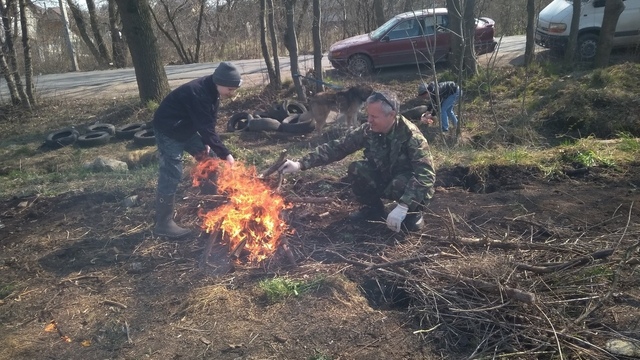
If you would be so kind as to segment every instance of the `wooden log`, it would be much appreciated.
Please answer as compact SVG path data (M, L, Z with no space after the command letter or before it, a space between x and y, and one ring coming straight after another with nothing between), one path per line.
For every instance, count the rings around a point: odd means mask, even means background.
M286 161L287 149L283 149L285 150L282 150L278 158L275 163L268 168L261 174L259 176L260 179L266 178L278 170L280 166L282 166Z

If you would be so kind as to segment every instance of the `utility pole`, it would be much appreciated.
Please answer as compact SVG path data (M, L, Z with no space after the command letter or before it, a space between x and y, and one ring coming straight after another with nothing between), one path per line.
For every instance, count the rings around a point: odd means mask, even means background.
M63 0L59 0L60 11L62 18L64 29L65 34L65 38L71 59L71 71L80 71L77 59L76 52L71 39L71 33L66 9L65 4Z

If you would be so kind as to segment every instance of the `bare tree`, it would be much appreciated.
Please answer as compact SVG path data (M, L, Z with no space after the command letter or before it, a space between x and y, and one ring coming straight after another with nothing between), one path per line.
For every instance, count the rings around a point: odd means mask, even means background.
M22 107L30 109L35 103L33 92L33 72L31 56L31 47L29 37L28 23L26 13L26 4L25 0L19 0L21 34L23 50L26 92L28 101L22 103Z
M280 69L279 54L278 48L277 33L275 25L275 14L273 0L266 0L267 10L267 17L268 29L271 39L271 47L273 55L275 76L276 80L277 88L281 88L282 84Z
M383 4L383 0L373 0L373 8L375 16L375 22L376 26L380 26L386 22L385 17Z
M535 21L536 17L535 8L535 0L527 0L527 15L526 38L525 48L524 63L525 67L530 66L534 59L535 55Z
M189 2L187 1L183 2L174 9L171 9L167 1L163 0L158 1L161 5L168 23L169 31L158 18L153 10L151 10L151 14L158 28L162 33L174 46L178 55L183 63L187 64L196 63L199 61L201 31L206 1L204 0L199 0L198 13L198 20L196 30L196 36L195 51L194 51L186 46L181 35L177 22L177 17L180 12L189 9Z
M285 45L289 53L291 68L291 72L298 98L301 102L306 102L306 95L302 87L299 77L294 75L300 74L298 62L298 53L297 36L295 30L294 12L296 0L284 0L286 15L286 21L287 27L284 34L285 41Z
M126 45L122 36L119 25L119 14L116 5L115 0L108 0L108 7L109 25L112 43L112 50L114 63L117 68L121 68L126 67L127 61Z
M581 0L573 0L573 9L571 23L570 32L568 41L567 46L565 50L564 59L565 64L569 65L573 63L575 57L579 28L580 19L581 15Z
M12 29L12 24L16 24L17 26L17 21L13 23L11 19L18 19L18 13L15 0L8 0L5 7L2 0L0 0L0 7L2 10L2 24L4 32L4 43L2 49L4 55L8 60L8 66L5 78L10 89L15 88L18 97L12 96L12 103L15 105L22 104L23 106L30 107L29 99L22 84L21 78L18 71L17 58L14 42L14 33Z
M67 12L65 4L63 0L59 0L59 4L64 30L64 37L67 48L69 53L71 64L71 71L79 71L79 68L76 51L71 39L71 31L69 27L69 24Z
M81 38L99 65L104 68L108 66L108 61L102 57L97 47L89 35L82 11L79 6L74 0L67 0L67 1Z
M595 67L600 68L608 67L610 55L612 48L614 34L620 14L624 11L625 6L622 0L606 0L603 19L594 62Z
M123 24L123 30L131 55L134 68L141 101L144 103L151 100L160 102L170 89L166 73L164 68L161 62L157 44L157 40L153 32L153 28L150 9L146 0L116 0Z
M315 85L316 86L315 93L321 92L323 89L322 83L323 79L322 62L322 56L323 56L321 36L320 32L321 22L321 15L320 0L313 0L313 21L312 30L314 50L313 52L314 56L314 62L315 78L318 80Z
M90 23L93 34L94 39L96 43L100 56L103 60L107 64L111 63L111 56L103 39L101 32L97 14L96 13L96 8L94 0L86 0L87 8L89 16Z
M279 89L281 86L274 70L272 62L270 56L267 41L267 30L266 21L267 13L266 4L267 0L260 0L260 37L261 47L263 58L265 62L270 83L273 88Z
M463 9L463 15L462 40L464 45L463 62L463 69L465 77L474 77L478 72L478 68L477 57L475 53L475 29L476 25L475 14L475 8L476 0L466 0Z

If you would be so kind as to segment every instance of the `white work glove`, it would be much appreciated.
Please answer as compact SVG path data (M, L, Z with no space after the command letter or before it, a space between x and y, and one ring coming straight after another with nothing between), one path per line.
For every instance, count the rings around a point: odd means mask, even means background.
M301 170L301 166L300 162L290 160L286 160L286 162L278 168L278 171L284 174L289 173L293 173L297 172Z
M229 165L230 166L232 167L234 165L235 161L232 155L230 153L225 159Z
M388 228L396 232L400 232L402 222L406 217L408 210L408 206L403 204L399 204L389 213L386 221Z

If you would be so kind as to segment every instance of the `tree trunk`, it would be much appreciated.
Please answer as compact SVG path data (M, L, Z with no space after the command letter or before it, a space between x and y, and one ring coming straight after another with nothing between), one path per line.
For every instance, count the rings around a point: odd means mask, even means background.
M28 102L23 102L22 106L30 110L35 103L33 92L33 68L32 64L28 25L26 13L26 5L25 0L19 0L21 30L22 34L21 34L23 49L25 80L25 85Z
M16 52L13 40L12 21L11 19L17 19L18 15L17 7L15 1L16 0L8 0L5 7L0 0L0 6L3 8L2 19L5 37L5 42L2 48L8 60L9 75L12 79L12 83L15 84L19 98L12 99L14 105L23 104L29 104L28 97L22 84L21 78L18 69Z
M94 38L96 42L99 53L102 58L104 63L108 64L112 63L110 54L104 41L102 35L100 31L100 26L98 22L98 18L96 14L96 9L95 5L94 0L86 0L90 23Z
M93 56L101 67L107 67L108 65L101 56L97 48L93 42L87 31L86 23L83 17L82 12L78 5L72 0L67 0L70 9L75 22L78 29L80 36L89 49Z
M160 102L165 95L170 91L166 73L164 68L160 61L160 56L156 38L153 31L150 9L146 0L116 0L123 24L123 31L130 51L138 85L141 102L145 103L150 100Z
M298 20L296 27L296 33L300 35L302 27L304 25L306 17L305 16L309 8L310 2L309 0L303 0L300 13L301 14Z
M570 32L568 41L564 56L564 61L566 65L571 65L574 60L576 52L577 41L579 29L579 25L581 14L581 0L573 0L573 7L571 23Z
M122 39L122 34L118 26L119 20L119 15L116 6L115 0L108 0L108 9L110 30L112 43L112 50L115 66L118 68L124 68L127 64L127 60L126 45L123 38Z
M277 79L270 56L267 41L267 30L266 21L267 13L266 4L267 0L260 0L260 38L262 55L265 62L269 78L269 82L272 87L276 89L280 89L281 85L278 83Z
M285 30L285 46L289 52L291 72L299 101L306 102L306 94L305 94L299 77L293 75L300 74L298 60L298 54L297 37L295 29L294 13L296 0L284 0L284 2L286 13L286 21L287 27Z
M20 99L16 85L11 75L11 70L10 70L6 61L6 58L3 51L0 51L0 70L3 75L8 88L11 99L12 104L20 104ZM4 42L0 41L0 46L4 48Z
M202 26L204 22L204 15L206 7L206 0L200 0L198 17L198 21L196 33L196 37L195 54L192 54L192 57L195 63L199 63L200 59L201 41Z
M606 0L603 19L594 62L596 68L603 68L608 66L610 55L612 48L613 39L618 20L625 7L623 0Z
M477 58L475 52L475 10L474 12L476 0L466 0L463 15L463 33L464 55L463 70L464 68L464 76L468 78L474 77L478 72Z
M320 0L313 0L313 22L312 26L313 46L315 78L318 80L315 84L315 93L323 92L323 87L322 83L323 79L323 75L322 60L323 54L320 29L321 27L321 15Z
M273 0L266 0L267 8L268 27L271 38L271 45L273 54L275 75L276 79L275 86L279 90L282 86L282 82L280 69L279 54L277 36L277 32L275 26L274 11L274 7Z
M64 31L64 35L65 41L70 58L71 64L71 71L75 72L80 70L78 64L77 55L71 39L71 32L69 26L68 16L65 4L63 0L59 0L60 11L63 23Z
M524 60L524 64L526 68L531 65L535 57L535 21L536 17L535 8L535 0L527 0L527 14L526 37L525 51Z
M451 48L451 52L449 55L449 63L454 73L459 73L463 66L464 46L462 17L460 0L447 0L447 6L449 23L448 28L450 34Z
M373 0L373 8L377 27L378 27L385 23L385 18L383 1L381 0Z

